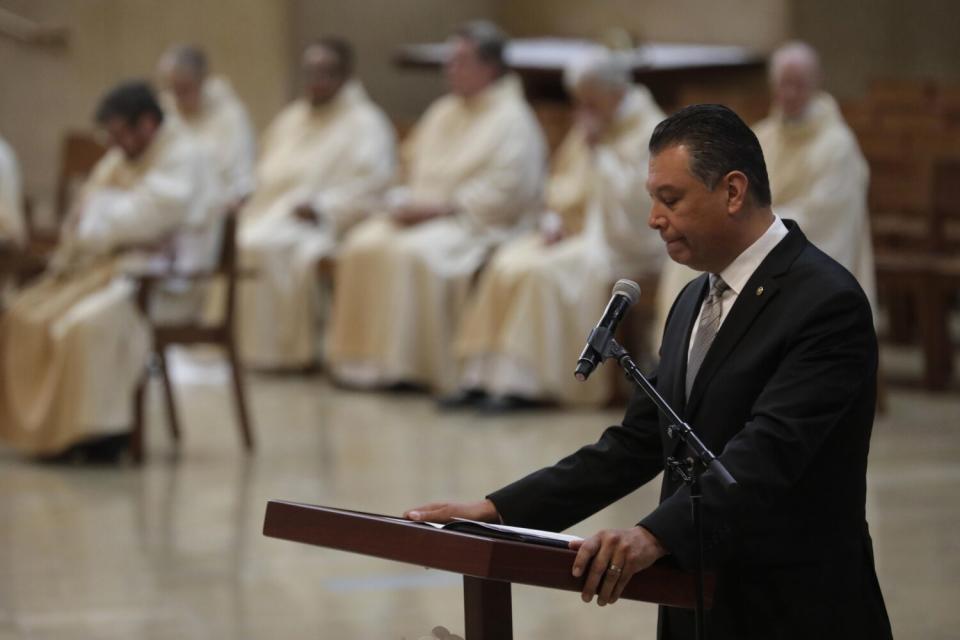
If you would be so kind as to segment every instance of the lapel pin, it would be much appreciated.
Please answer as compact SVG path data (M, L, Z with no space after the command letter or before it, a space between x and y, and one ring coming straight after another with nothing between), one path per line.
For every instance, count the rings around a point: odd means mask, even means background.
M756 290L756 296L762 296L762 295L764 292L764 288L763 286L759 286Z

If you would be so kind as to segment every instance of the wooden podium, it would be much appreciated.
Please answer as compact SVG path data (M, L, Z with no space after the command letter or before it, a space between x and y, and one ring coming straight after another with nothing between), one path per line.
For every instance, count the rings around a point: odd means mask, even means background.
M464 575L464 592L466 640L499 640L512 638L511 582L578 592L582 589L583 578L577 579L570 574L576 552L566 549L489 538L433 528L427 525L377 515L275 500L268 502L263 530L266 536L382 558ZM694 608L694 575L658 564L634 576L623 593L622 598L684 608ZM705 596L708 609L712 601L713 581L708 575Z

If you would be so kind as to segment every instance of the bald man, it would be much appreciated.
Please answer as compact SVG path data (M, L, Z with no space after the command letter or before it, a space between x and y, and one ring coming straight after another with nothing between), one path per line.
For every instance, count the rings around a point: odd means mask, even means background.
M666 256L659 236L645 224L651 203L645 188L648 158L647 143L655 126L664 116L645 87L631 84L628 70L608 51L597 51L573 62L566 70L565 80L576 106L576 121L556 155L546 191L547 212L542 216L540 230L503 246L484 270L458 330L457 351L464 364L461 393L444 399L441 406L476 406L489 413L523 406L531 401L553 401L571 405L600 405L611 399L614 378L600 374L581 384L570 373L589 331L602 312L614 280L623 277L635 278L658 273Z
M763 149L769 171L774 207L780 216L797 221L814 244L840 263L856 277L875 309L876 296L872 241L867 203L869 168L853 133L845 122L835 100L820 88L821 71L817 53L806 43L791 42L778 49L771 58L769 69L773 108L769 116L754 127Z
M353 50L345 40L326 37L307 46L302 55L303 96L284 109L265 132L257 172L258 189L241 211L240 244L241 261L256 272L253 279L242 282L240 297L240 349L248 364L265 369L299 369L314 366L319 354L318 326L323 314L317 275L318 260L335 252L342 235L379 203L395 171L395 135L391 123L353 75Z
M467 24L450 39L446 75L451 92L430 106L404 145L405 185L391 192L386 212L355 230L347 240L337 265L332 319L327 342L327 361L338 380L356 387L374 387L405 383L451 392L457 384L453 343L455 331L473 276L494 247L532 225L543 181L545 148L541 129L525 100L519 78L507 72L503 55L507 37L493 24L481 21Z
M845 122L835 100L820 88L821 71L817 53L803 42L791 42L781 47L772 56L768 67L773 107L769 116L754 127L763 149L768 168L774 209L782 218L797 220L811 242L838 262L854 275L867 295L872 308L876 310L876 291L872 241L867 203L869 168L854 135ZM686 283L699 274L680 264L670 262L664 270L657 302L658 321L656 329L662 329L673 300Z
M162 56L158 65L159 75L165 90L160 99L170 126L181 127L200 141L206 148L208 155L213 159L228 202L237 202L247 197L254 187L255 134L246 109L225 77L209 74L207 56L201 48L188 45L174 45Z

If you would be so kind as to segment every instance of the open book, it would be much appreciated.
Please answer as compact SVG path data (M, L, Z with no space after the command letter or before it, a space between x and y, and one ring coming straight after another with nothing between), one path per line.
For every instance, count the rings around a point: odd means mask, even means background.
M480 536L564 548L568 548L568 542L582 540L582 538L575 536L544 531L482 522L459 518L455 518L452 522L444 524L425 522L418 523L440 529L448 530ZM415 521L403 520L403 522L410 523Z

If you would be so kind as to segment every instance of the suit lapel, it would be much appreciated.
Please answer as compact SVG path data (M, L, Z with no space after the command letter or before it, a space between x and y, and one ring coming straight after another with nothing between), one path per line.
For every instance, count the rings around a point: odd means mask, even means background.
M665 358L661 365L660 370L663 381L661 393L672 407L682 416L685 400L685 386L687 358L693 325L707 291L708 281L708 274L702 274L688 285L679 297L668 321L663 343L667 348L663 350Z
M788 234L761 263L738 296L705 357L695 380L686 407L686 415L693 415L710 381L759 315L767 305L780 292L777 277L788 269L808 241L793 221L785 221L789 230Z

